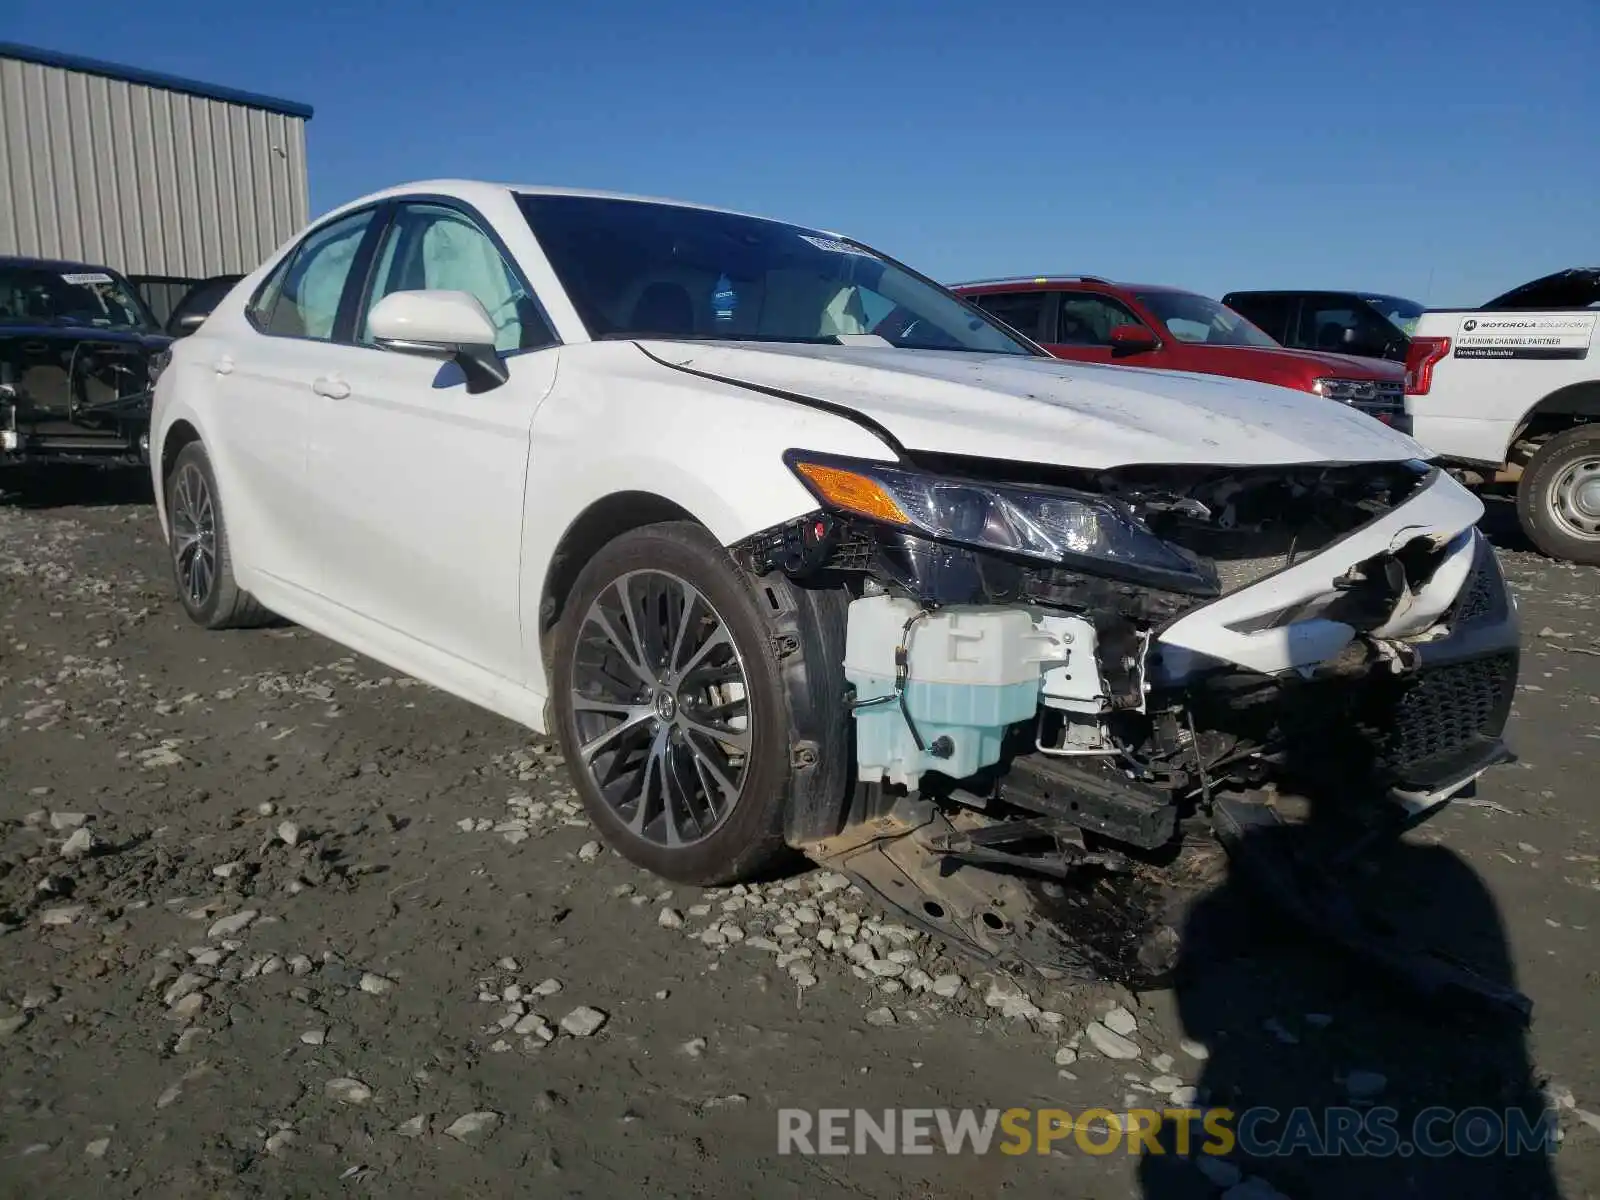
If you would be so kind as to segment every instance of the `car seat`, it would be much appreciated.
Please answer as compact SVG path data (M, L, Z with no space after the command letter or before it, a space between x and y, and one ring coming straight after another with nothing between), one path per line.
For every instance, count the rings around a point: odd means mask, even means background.
M643 290L633 309L631 324L634 332L666 336L691 335L694 331L693 305L687 289L677 283L657 281L650 284Z

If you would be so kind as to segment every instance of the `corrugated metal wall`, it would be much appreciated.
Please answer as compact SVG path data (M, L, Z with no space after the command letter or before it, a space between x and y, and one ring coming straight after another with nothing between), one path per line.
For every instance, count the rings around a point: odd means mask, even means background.
M82 72L0 57L0 253L90 261L134 274L207 275L248 272L309 219L304 120L277 113Z

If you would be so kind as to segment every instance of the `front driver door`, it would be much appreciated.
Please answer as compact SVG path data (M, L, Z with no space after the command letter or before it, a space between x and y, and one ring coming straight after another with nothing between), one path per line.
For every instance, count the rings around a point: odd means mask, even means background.
M398 205L376 253L370 288L357 316L355 344L345 349L339 381L343 394L319 397L311 426L310 467L331 546L325 582L333 601L451 657L518 683L525 681L520 624L519 563L532 415L554 383L557 346L527 284L474 213L443 202L409 202ZM510 379L494 390L471 395L456 364L378 348L365 324L373 303L392 291L458 289L476 295L498 327L497 348L505 353Z
M1129 325L1150 328L1131 309L1111 297L1089 291L1060 291L1053 337L1047 341L1047 349L1057 357L1084 362L1121 365L1162 366L1163 345L1159 334L1152 330L1159 344L1150 350L1123 354L1112 347L1111 331L1120 326Z

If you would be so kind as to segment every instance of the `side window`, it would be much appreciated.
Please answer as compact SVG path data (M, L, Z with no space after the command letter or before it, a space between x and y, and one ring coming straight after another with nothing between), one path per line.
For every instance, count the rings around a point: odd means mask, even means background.
M250 306L249 314L259 329L268 334L331 341L341 301L354 259L374 214L369 209L334 222L313 232L273 273Z
M472 220L454 209L438 205L408 204L399 208L379 251L367 313L378 300L395 291L440 289L470 292L483 305L496 329L495 348L501 351L542 347L555 341L536 303L493 242ZM368 318L364 315L359 341L372 344Z
M1234 302L1224 297L1224 303L1261 329L1275 340L1286 345L1293 345L1291 324L1297 299L1291 295L1243 295Z
M1036 340L1040 339L1047 294L1041 290L1015 293L996 293L970 297L971 301L987 312L1029 338Z
M1056 343L1065 345L1111 347L1111 330L1122 325L1144 325L1130 309L1109 297L1087 292L1062 292L1060 302Z

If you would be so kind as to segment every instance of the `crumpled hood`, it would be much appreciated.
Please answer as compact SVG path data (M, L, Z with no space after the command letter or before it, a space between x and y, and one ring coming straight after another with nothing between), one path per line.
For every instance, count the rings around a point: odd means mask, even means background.
M735 383L747 383L845 407L877 422L907 449L1098 470L1140 464L1251 466L1398 461L1428 456L1414 440L1343 404L1303 392L1219 376L1073 363L1049 358L826 345L749 343L695 344L663 341L641 343L641 348L662 361Z

